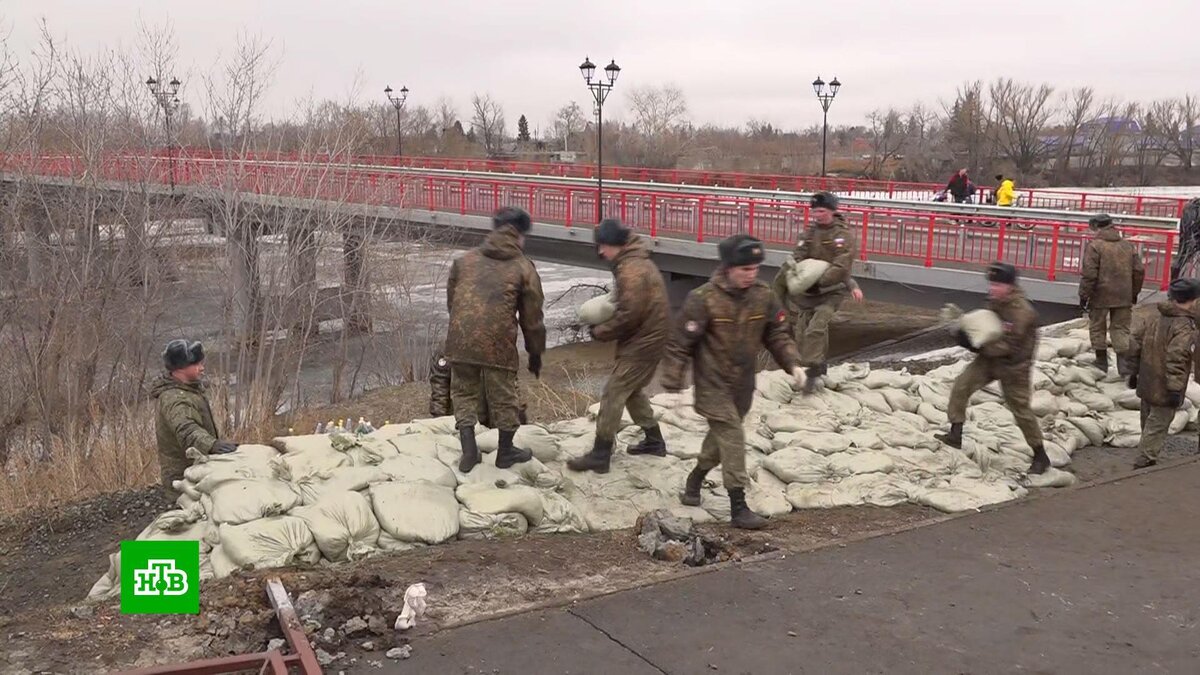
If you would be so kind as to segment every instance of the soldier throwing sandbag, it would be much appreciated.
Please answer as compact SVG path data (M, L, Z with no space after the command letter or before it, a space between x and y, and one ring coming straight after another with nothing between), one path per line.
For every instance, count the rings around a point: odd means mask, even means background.
M1155 465L1176 412L1182 404L1190 375L1193 369L1193 353L1196 345L1197 329L1193 313L1200 290L1200 280L1182 278L1171 281L1168 291L1168 302L1159 303L1155 316L1141 323L1132 340L1128 354L1129 387L1135 389L1141 401L1141 417L1142 435L1138 448L1140 454L1133 467L1137 469Z
M644 430L644 440L627 448L628 454L666 456L666 445L649 401L643 391L650 383L661 360L668 336L669 305L666 288L661 273L651 260L649 244L615 219L606 219L595 230L595 241L599 255L610 262L614 273L616 310L611 318L590 328L591 335L597 341L617 341L616 363L602 393L593 450L568 462L568 468L577 471L608 472L616 435L620 429L622 413L627 408L634 423Z
M958 335L959 344L978 355L955 380L950 397L947 413L950 423L949 433L937 435L938 439L955 448L962 448L963 430L968 402L972 395L994 380L1000 382L1004 403L1012 413L1027 443L1035 453L1027 473L1042 474L1050 467L1050 461L1044 449L1043 438L1038 419L1031 409L1031 373L1037 345L1037 313L1017 283L1018 271L1013 265L994 261L985 272L989 283L989 308L1000 320L999 336L978 345L961 328Z
M812 393L825 372L829 345L829 324L849 292L856 300L861 301L863 296L851 275L852 265L857 249L857 240L838 210L839 202L837 196L827 191L814 194L810 202L814 224L806 228L804 236L793 251L793 262L780 269L773 283L773 290L779 301L787 310L807 378L805 393ZM818 260L828 264L817 280L799 294L789 293L787 279L791 266L806 260Z
M1117 357L1118 372L1123 372L1125 353L1129 347L1132 310L1142 289L1145 275L1144 264L1133 244L1125 240L1109 215L1100 213L1089 220L1089 226L1095 233L1095 237L1087 246L1083 259L1079 289L1080 308L1088 312L1090 342L1096 356L1096 367L1105 373L1109 370L1108 347L1110 340Z
M791 373L800 387L806 379L794 344L787 331L785 313L770 288L756 278L765 253L762 242L747 235L736 235L722 241L718 247L721 265L709 282L690 292L685 301L677 329L669 345L661 383L669 393L683 390L688 362L693 364L695 411L707 420L709 427L695 468L689 473L681 500L685 505L700 506L702 483L710 470L721 464L724 483L729 495L732 526L756 530L766 525L766 520L747 506L744 493L750 482L746 470L743 419L750 409L755 389L757 354L765 346L782 368Z

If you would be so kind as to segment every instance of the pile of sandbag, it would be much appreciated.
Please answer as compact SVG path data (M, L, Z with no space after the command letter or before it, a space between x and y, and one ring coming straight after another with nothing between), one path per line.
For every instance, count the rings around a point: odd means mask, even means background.
M641 440L642 433L626 415L609 474L567 471L565 461L592 449L596 405L587 417L519 428L515 443L533 451L535 459L503 470L493 465L498 433L481 427L475 430L485 461L466 475L456 469L461 450L453 418L424 419L359 435L345 433L280 437L265 445L244 445L232 454L212 456L191 453L194 462L177 484L179 509L162 514L137 538L200 540L203 577L222 577L240 569L354 560L384 550L402 550L460 539L511 537L534 533L584 532L633 527L639 516L658 511L699 523L729 518L728 496L720 468L708 474L700 507L683 506L677 497L702 445L708 424L692 409L690 391L680 397L657 396L651 401L668 447L668 457L629 456L622 449ZM768 516L800 509L914 503L954 513L1017 498L1033 487L1070 486L1075 476L1064 470L1079 447L1102 445L1130 447L1139 439L1138 399L1115 373L1094 370L1086 328L1066 326L1045 332L1034 368L1032 408L1040 418L1053 469L1040 477L1023 475L1032 455L994 382L972 398L961 451L944 445L934 437L949 424L946 415L952 383L971 358L962 348L939 353L964 357L923 374L846 363L829 368L824 387L811 396L799 395L786 372L759 372L752 407L744 422L749 506ZM1174 433L1195 422L1200 388L1193 382L1171 428ZM106 574L88 597L110 597L119 591L120 556L113 554ZM973 340L986 341L996 330L988 315L961 316Z

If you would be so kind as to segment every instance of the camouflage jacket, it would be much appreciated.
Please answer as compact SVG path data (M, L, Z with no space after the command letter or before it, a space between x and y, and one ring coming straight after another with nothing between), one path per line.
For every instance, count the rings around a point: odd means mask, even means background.
M450 317L446 345L446 357L452 363L463 363L516 371L520 365L516 344L518 324L524 336L526 353L539 355L545 351L546 332L543 320L543 293L540 278L532 262L523 254L515 228L504 226L488 235L485 243L454 260L447 283L447 299Z
M165 373L152 385L151 396L157 400L156 425L156 438L160 467L160 475L163 485L170 486L171 481L182 479L184 470L192 463L184 454L189 447L207 455L219 438L210 406L201 383L182 383Z
M824 227L814 223L806 228L804 235L793 251L793 260L819 259L831 264L809 293L799 297L789 297L786 281L786 268L781 268L774 280L772 287L777 298L790 311L804 307L813 307L830 301L843 299L846 291L857 287L851 275L853 262L857 253L857 239L840 213L835 213L833 224Z
M749 411L755 386L757 356L765 345L780 366L789 371L799 366L799 355L787 329L784 312L768 286L760 281L748 289L734 289L722 271L718 270L708 282L687 295L676 330L669 345L662 375L662 385L669 391L678 391L684 387L687 364L692 361L695 390L695 410L705 418L738 421Z
M1036 352L1038 337L1038 315L1022 289L1014 287L1007 297L999 300L994 299L989 301L988 308L999 316L1005 332L1001 338L985 345L980 350L980 358L990 359L1005 368L1011 367L1016 372L1024 371L1028 375Z
M1137 297L1142 290L1145 274L1144 264L1134 245L1125 239L1115 227L1106 227L1099 230L1093 240L1087 245L1082 266L1082 276L1079 288L1079 298L1095 308L1116 308L1129 307L1136 303Z
M1143 401L1156 406L1167 406L1167 396L1172 392L1184 393L1193 367L1193 356L1197 335L1197 329L1194 317L1187 311L1170 302L1158 303L1158 315L1140 323L1134 333L1127 359L1130 373L1137 376L1137 394Z
M593 328L593 336L600 341L617 341L617 359L626 357L656 361L661 360L669 332L669 306L666 288L662 275L650 258L650 248L646 240L632 233L629 241L613 262L616 291L616 313L611 319Z

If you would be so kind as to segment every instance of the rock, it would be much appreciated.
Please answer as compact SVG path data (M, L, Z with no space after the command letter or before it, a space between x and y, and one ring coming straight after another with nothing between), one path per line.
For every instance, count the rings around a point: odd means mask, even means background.
M319 664L323 666L329 666L337 657L328 653L322 649L319 648L314 651Z
M321 639L326 643L332 644L336 643L337 639L336 633L333 628L326 628L321 634Z
M386 619L380 615L371 615L367 617L368 628L370 632L376 635L385 635L390 631Z
M246 624L252 623L255 620L256 616L254 612L247 611L242 614L238 619L239 623Z
M412 653L412 649L410 645L405 645L391 649L386 652L386 657L393 659L407 659L411 657Z
M353 637L363 633L369 630L369 626L368 621L356 616L348 620L341 628L341 632L348 637Z
M266 647L267 651L282 649L287 643L286 639L280 638L274 638L269 640Z
M325 608L331 600L331 594L327 591L310 591L299 594L293 604L298 616L303 620L310 620L319 623L323 621Z
M70 613L75 617L81 619L86 619L92 617L94 614L94 608L88 605L82 605L71 608Z
M377 646L375 642L367 640L361 643L361 648L366 651L375 651Z

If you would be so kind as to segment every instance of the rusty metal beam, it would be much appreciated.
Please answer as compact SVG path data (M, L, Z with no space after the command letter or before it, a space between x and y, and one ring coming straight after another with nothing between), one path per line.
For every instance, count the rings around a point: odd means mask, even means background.
M295 610L291 600L279 577L272 577L267 580L267 595L276 613L279 624L291 648L292 653L300 658L302 672L306 675L321 675L322 669L306 636L301 622Z

